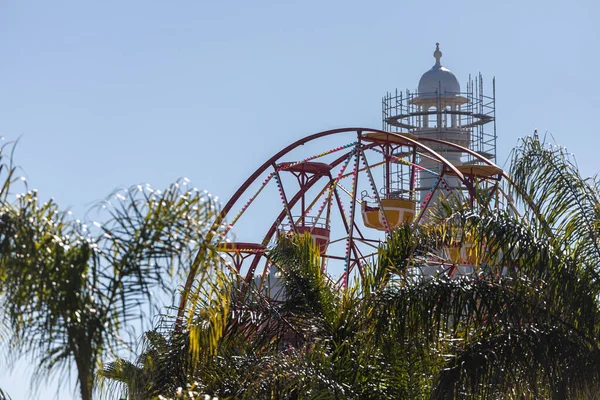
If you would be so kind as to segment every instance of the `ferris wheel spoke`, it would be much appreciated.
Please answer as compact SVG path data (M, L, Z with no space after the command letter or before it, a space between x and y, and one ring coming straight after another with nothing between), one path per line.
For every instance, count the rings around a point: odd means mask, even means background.
M330 188L332 184L331 178L330 181L326 183L315 198L311 202L306 209L306 214L310 213L316 204ZM329 198L331 195L331 189L325 197L324 200L317 213L317 219L319 218L323 211L326 207L327 203L331 200ZM300 216L296 221L296 223L300 222Z
M262 274L260 280L258 284L258 291L261 292L266 278L270 271L271 265L272 265L270 261L267 258L266 263L266 264Z
M379 244L382 243L378 240L376 240L364 238L355 238L354 240L358 242L362 243L372 248L377 249L379 248Z
M489 207L494 198L494 197L498 192L498 188L499 182L496 182L493 187L491 187L488 191L487 195L479 205L485 207ZM482 179L480 182L484 181Z
M346 236L332 242L331 243L339 242L343 240L349 242L353 241L355 238L350 236L351 229L350 226L354 226L353 227L362 240L365 237L356 223L356 218L352 218L351 216L347 215L341 198L337 189L339 187L343 187L338 183L334 188L333 192L335 197L339 212L345 228ZM353 246L347 245L349 251Z
M357 251L353 241L354 225L354 220L356 212L356 202L352 201L351 205L350 216L350 221L349 234L348 240L346 246L346 255L347 259L346 264L346 272L347 270L345 285L347 288L349 271L351 270L350 259L350 252L353 251L355 252L355 257L358 257ZM355 149L353 170L352 185L351 192L352 190L352 198L356 199L358 184L358 167L360 162L361 132L358 132L359 137L358 142Z
M350 230L349 228L348 221L343 204L339 195L339 192L337 191L337 187L338 186L334 187L334 196L336 200L336 204L342 220L345 229L346 235L349 235Z
M348 258L351 253L355 251L354 247L350 245L350 231L351 231L349 223L350 219L346 214L342 201L337 190L337 184L333 191L338 211L345 229L346 236L332 242L331 243L342 241L346 241L346 248L344 257L340 259L342 259L348 263ZM354 221L351 222L354 224Z
M335 180L333 178L329 170L328 173L329 181L310 204L309 207L305 211L306 215L313 208L316 203L323 195L326 190L328 191L326 196L317 213L315 220L319 220L326 207L327 211L326 222L329 226L332 197L333 195L333 190L350 161L352 152L351 152L344 158L347 158L340 170ZM341 160L341 158L337 160Z
M440 174L435 182L431 189L430 189L425 197L425 199L414 222L414 224L418 224L421 220L422 218L433 198L433 194L435 193L439 186L441 181L442 181L442 177Z
M356 261L365 259L365 257L362 252L355 243L357 241L353 241L353 245L355 246L356 252Z
M296 225L294 224L294 220L291 211L290 207L281 178L277 169L275 165L273 165L274 168L275 178L278 189L283 205L286 214L288 218L290 227L294 233L297 233Z
M359 204L363 203L357 198L353 198L351 192L338 182L336 185L338 187L352 200L350 201L354 200L354 201ZM349 174L348 176L350 176Z
M356 217L354 221L353 220L354 225L354 229L355 229L357 233L360 238L360 239L364 239L365 237L359 227L357 223L356 222Z
M385 162L387 161L381 161L370 166L370 168L373 168L381 166L387 163ZM352 176L352 173L348 173L341 176L342 179ZM364 172L367 168L368 167L363 167L359 169L358 168L358 172ZM366 146L365 148L367 148Z
M334 191L339 212L347 235L333 242L346 241L345 249L346 247L345 253L343 259L347 265L344 268L345 271L348 267L349 263L349 259L353 252L356 259L358 256L356 253L356 247L353 242L353 238L350 234L351 230L350 226L356 226L354 221L346 215L344 207L338 192ZM348 225L350 221L353 225Z

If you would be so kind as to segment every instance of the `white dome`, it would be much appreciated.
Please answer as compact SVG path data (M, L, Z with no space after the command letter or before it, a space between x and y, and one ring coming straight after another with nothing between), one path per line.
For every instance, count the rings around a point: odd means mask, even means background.
M418 97L435 97L435 92L439 93L443 97L458 96L460 92L460 85L454 74L449 70L441 65L440 61L442 54L439 48L439 43L436 43L436 49L433 56L436 58L436 64L429 70L423 74L419 82L418 89Z

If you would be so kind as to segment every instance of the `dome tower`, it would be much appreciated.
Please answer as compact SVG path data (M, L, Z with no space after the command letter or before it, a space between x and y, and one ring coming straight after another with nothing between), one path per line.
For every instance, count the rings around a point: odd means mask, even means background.
M421 76L416 93L408 90L404 93L397 90L393 93L387 93L383 100L383 129L387 131L412 134L455 166L473 166L479 163L478 159L471 154L439 142L444 141L466 148L493 161L496 156L495 109L495 82L492 96L483 95L483 80L480 73L475 80L468 78L465 91L461 91L461 87L455 75L441 63L442 53L437 42L434 53L435 65ZM443 180L438 179L440 164L431 158L420 156L418 162L423 169L419 172L418 185L420 208L444 191L448 194L460 186L454 178L447 177ZM412 178L401 176L400 168L391 172L390 181ZM486 124L494 122L491 129L486 129Z

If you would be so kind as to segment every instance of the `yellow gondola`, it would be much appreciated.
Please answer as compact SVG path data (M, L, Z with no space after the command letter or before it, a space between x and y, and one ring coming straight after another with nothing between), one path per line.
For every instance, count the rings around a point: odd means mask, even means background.
M395 229L404 223L411 223L414 219L416 207L416 202L404 199L381 199L381 205L385 214L385 219L384 219L379 207L375 205L370 205L364 200L361 204L362 214L364 225L367 227L383 231ZM388 229L386 229L386 220L388 225Z

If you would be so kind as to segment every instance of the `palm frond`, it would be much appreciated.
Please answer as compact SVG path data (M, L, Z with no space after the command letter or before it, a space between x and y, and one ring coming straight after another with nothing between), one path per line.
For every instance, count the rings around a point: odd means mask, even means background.
M527 393L531 398L574 399L585 399L594 397L598 389L600 360L597 348L591 347L576 334L564 329L550 325L537 324L532 326L508 326L497 334L469 344L458 351L448 362L447 367L440 372L432 399L451 399L463 397L467 393L485 398L519 398Z
M531 217L533 222L548 228L552 233L548 235L560 249L590 270L597 280L598 276L596 259L600 256L600 200L597 180L593 178L582 178L576 164L565 148L542 142L536 137L527 137L521 141L521 145L514 150L510 173L513 181L513 195L522 202L533 203L535 212Z
M309 235L295 235L291 237L282 236L271 254L271 260L279 272L284 285L285 295L284 310L298 317L310 316L310 320L306 321L310 326L306 328L310 330L320 329L328 333L332 333L332 325L337 316L337 309L338 297L335 291L328 283L321 266L318 247Z

